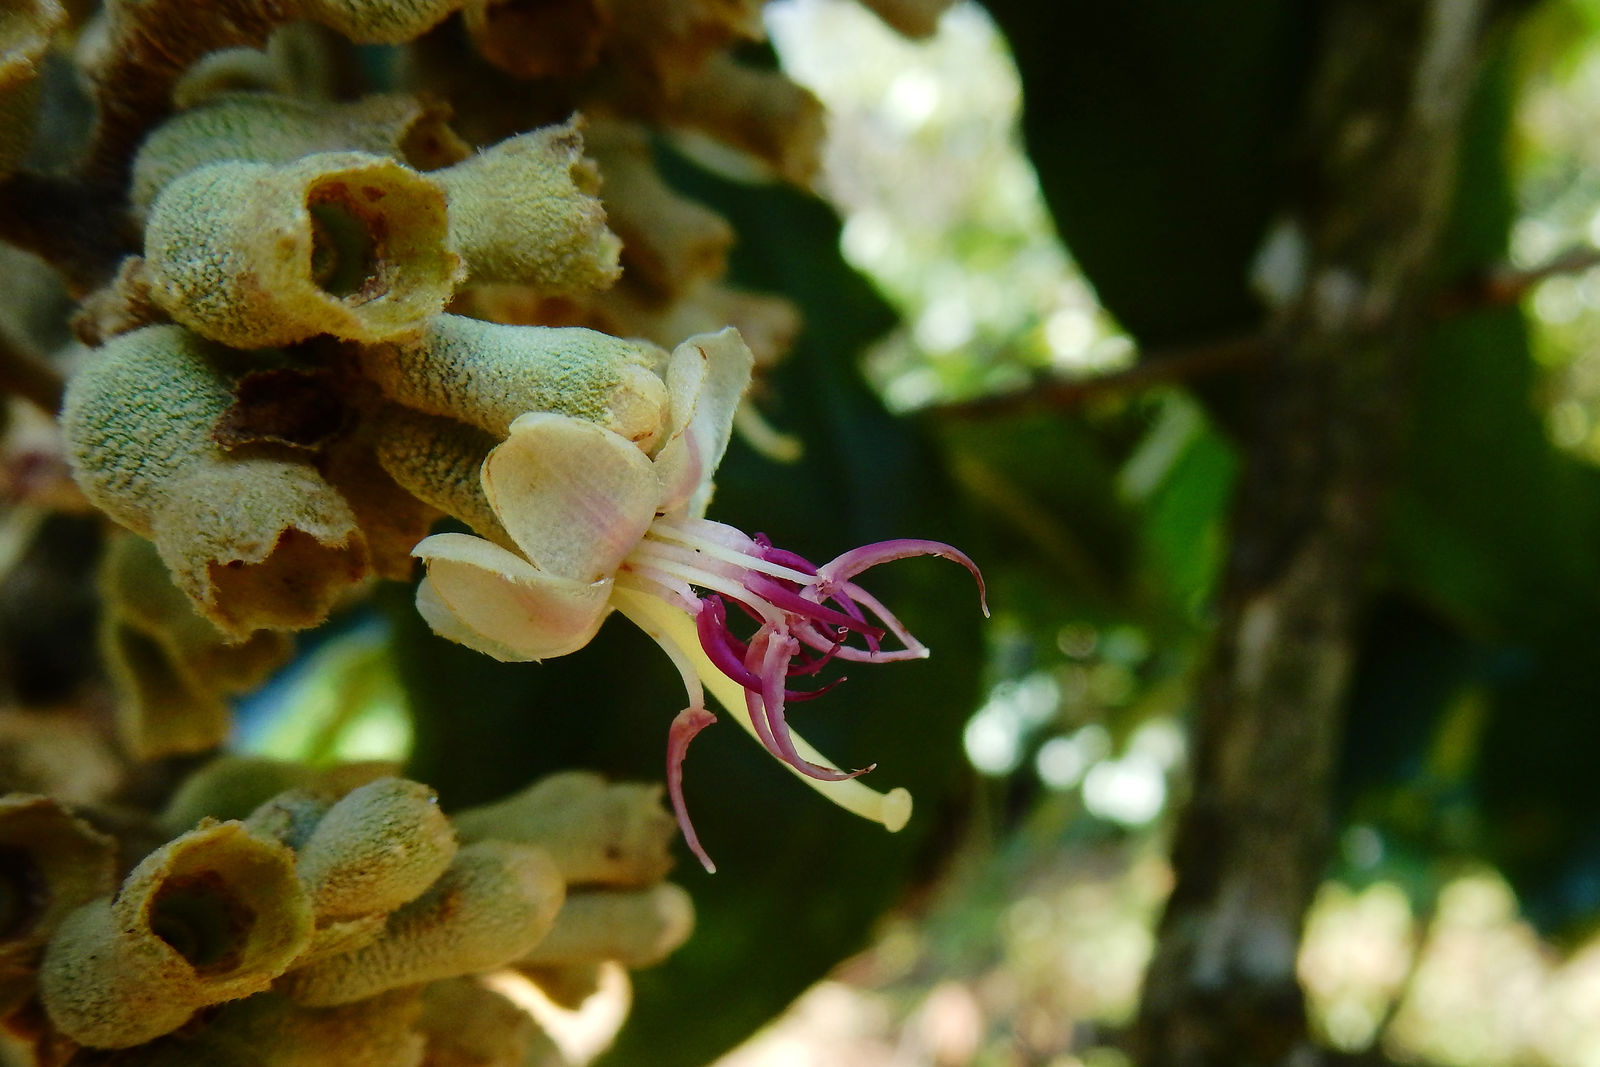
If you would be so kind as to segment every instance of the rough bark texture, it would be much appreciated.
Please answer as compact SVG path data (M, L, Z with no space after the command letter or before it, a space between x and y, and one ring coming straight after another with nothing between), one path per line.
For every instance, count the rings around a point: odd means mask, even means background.
M1448 209L1461 121L1483 51L1489 0L1333 0L1325 6L1304 123L1309 183L1296 220L1307 246L1303 288L1275 324L1276 355L1252 384L1256 429L1247 446L1216 640L1199 686L1193 794L1174 841L1176 886L1162 924L1131 1049L1140 1065L1312 1065L1329 1061L1310 1042L1295 966L1302 920L1326 866L1331 844L1330 791L1356 634L1377 543L1386 478L1396 466L1405 418L1407 381L1433 281L1429 266Z

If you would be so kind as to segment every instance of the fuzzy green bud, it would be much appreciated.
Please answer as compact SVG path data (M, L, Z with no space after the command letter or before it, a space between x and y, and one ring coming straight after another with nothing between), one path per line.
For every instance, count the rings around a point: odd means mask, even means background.
M158 819L165 832L175 834L194 828L203 818L248 820L252 831L276 838L290 847L298 847L327 809L350 790L395 773L397 765L382 761L357 762L318 767L291 761L230 755L216 757L185 778ZM317 806L314 814L303 820L304 834L282 828L301 824L296 817L273 817L270 823L260 809L288 793L301 793L313 799L303 803Z
M464 977L435 982L424 988L423 1011L417 1027L427 1036L427 1067L534 1067L539 1062L529 1057L533 1048L549 1046L549 1039L526 1011L472 978Z
M780 72L744 65L720 54L709 61L687 86L672 108L672 122L698 130L755 157L786 181L802 187L809 186L820 168L825 109L815 96Z
M674 191L659 177L643 129L618 122L595 123L591 126L587 139L590 153L606 180L602 196L609 224L623 242L622 263L629 278L666 297L678 296L701 282L721 276L725 269L727 252L735 237L731 225L714 211Z
M218 422L230 407L247 357L207 342L176 326L152 326L112 339L69 384L61 418L77 482L91 502L128 528L152 539L178 584L206 617L229 634L242 638L257 629L296 629L319 622L340 596L369 573L367 548L349 507L307 460L262 448L230 453L213 440Z
M296 876L293 853L275 841L253 835L239 822L205 825L152 852L129 875L114 898L100 899L71 913L48 945L39 978L41 998L54 1025L73 1039L90 1047L120 1048L140 1044L180 1027L198 1008L264 991L308 943L313 925L310 903Z
M307 155L328 152L356 152L393 157L422 170L460 160L470 151L446 126L442 109L405 94L371 95L349 103L331 103L269 93L227 91L169 119L150 134L135 158L130 199L136 210L147 210L161 191L177 177L210 164L232 161L285 165Z
M676 822L661 804L662 786L631 783L610 783L592 772L570 771L552 775L516 794L495 803L462 811L453 818L457 831L465 841L496 839L539 845L551 855L569 885L591 883L640 886L659 881L673 865L670 848L677 832Z
M272 991L219 1007L200 1025L192 1026L117 1056L117 1067L323 1067L333 1062L343 1067L423 1067L425 1040L415 1029L421 1010L421 990L407 989L332 1008L305 1008Z
M170 573L151 541L129 534L111 538L99 569L99 586L104 606L100 621L100 646L118 697L116 726L124 749L141 761L214 748L224 740L232 722L225 696L251 689L291 655L292 643L285 634L258 630L242 642L233 642L195 610L191 600L172 583Z
M647 889L622 891L596 890L570 894L548 936L518 962L527 967L546 967L612 959L630 968L644 967L659 962L687 940L694 926L694 907L687 892L675 884L663 883Z
M462 848L444 874L423 895L392 913L380 938L356 951L321 960L287 974L279 988L300 1003L316 1007L351 1002L397 987L494 969L526 955L549 931L564 897L564 885L553 862L540 849L504 842L479 842Z
M443 192L432 180L390 159L365 153L318 153L281 166L233 161L200 167L170 182L153 202L144 238L150 298L179 322L205 337L242 349L287 344L324 333L368 343L408 333L443 308L461 271L459 258L446 247L447 221Z
M512 543L489 504L481 483L481 463L498 441L492 434L450 418L428 415L397 404L387 404L370 414L366 424L375 442L377 459L386 474L409 494L467 523L481 535L509 547Z
M111 891L115 883L115 842L65 811L50 797L12 792L0 798L0 982L32 972L41 946L67 915L89 901Z
M547 294L565 294L609 286L620 276L620 240L606 228L605 212L597 195L601 181L593 164L583 158L583 142L576 121L512 137L433 175L445 189L449 202L450 237L456 249L466 261L471 282L520 282Z
M583 329L509 326L442 314L431 319L418 337L362 349L361 369L397 402L432 415L449 416L503 438L513 420L529 411L554 412L588 419L629 439L648 451L661 431L667 392L656 370L665 364L665 353L654 346Z
M300 878L309 891L319 921L345 919L376 912L387 913L417 898L443 874L457 852L456 835L431 789L418 783L395 778L383 778L353 790L328 809L298 852Z

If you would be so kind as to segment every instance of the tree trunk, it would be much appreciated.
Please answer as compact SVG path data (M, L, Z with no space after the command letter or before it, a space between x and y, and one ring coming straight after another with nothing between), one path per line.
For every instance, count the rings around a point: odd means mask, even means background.
M1411 367L1435 282L1429 265L1448 211L1462 120L1484 50L1490 0L1330 0L1322 6L1316 63L1302 123L1307 182L1294 222L1305 249L1300 285L1274 324L1275 357L1247 386L1255 427L1246 449L1215 640L1198 685L1192 797L1178 824L1174 849L1176 886L1162 923L1130 1049L1140 1065L1313 1065L1327 1061L1311 1044L1296 965L1301 925L1332 851L1331 791L1354 649L1378 543L1387 476L1398 467Z

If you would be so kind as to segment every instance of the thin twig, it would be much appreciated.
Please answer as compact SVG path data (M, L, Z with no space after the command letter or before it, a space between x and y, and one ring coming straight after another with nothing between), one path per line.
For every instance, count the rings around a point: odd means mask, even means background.
M1141 391L1159 385L1185 382L1260 363L1272 349L1264 335L1250 334L1201 345L1168 350L1152 350L1142 353L1133 367L1109 374L1070 381L1043 381L1017 391L933 407L939 415L961 418L976 418L1047 409L1054 410L1075 408L1095 398Z
M1223 372L1255 366L1267 359L1273 347L1264 334L1249 334L1200 345L1140 352L1134 366L1113 373L1067 381L1043 379L1014 392L933 406L938 415L959 418L981 418L1037 410L1075 409L1097 398L1137 392L1157 386L1188 382ZM1439 292L1430 311L1434 319L1444 319L1471 312L1516 304L1541 283L1553 277L1581 274L1600 266L1600 249L1587 245L1568 248L1541 265L1520 270L1504 266L1482 272Z
M1432 310L1436 316L1443 318L1481 309L1502 307L1517 303L1541 283L1554 277L1581 274L1600 266L1600 249L1585 244L1565 249L1544 263L1531 268L1518 269L1502 266L1456 284L1440 293Z

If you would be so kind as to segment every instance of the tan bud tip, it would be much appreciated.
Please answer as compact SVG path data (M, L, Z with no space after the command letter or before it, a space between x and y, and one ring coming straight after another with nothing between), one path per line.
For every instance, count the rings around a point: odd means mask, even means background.
M520 961L525 966L567 965L589 961L615 960L630 968L644 967L659 962L687 940L694 926L694 907L688 893L676 884L663 883L647 889L624 891L596 890L570 894L549 935Z
M619 277L621 241L606 226L605 212L594 192L597 183L592 165L583 159L583 142L576 120L509 138L462 162L435 173L449 196L450 235L474 282L513 282L525 284L544 294L559 295L609 286Z
M661 786L610 782L591 772L571 771L552 775L497 803L459 812L453 820L464 840L500 839L538 845L550 853L568 884L646 885L661 879L672 866L671 847L677 833L675 820L662 804Z
M456 835L431 789L418 783L396 778L383 778L355 789L331 807L298 851L300 878L309 890L319 921L346 919L372 913L387 913L419 896L442 875L457 852Z

